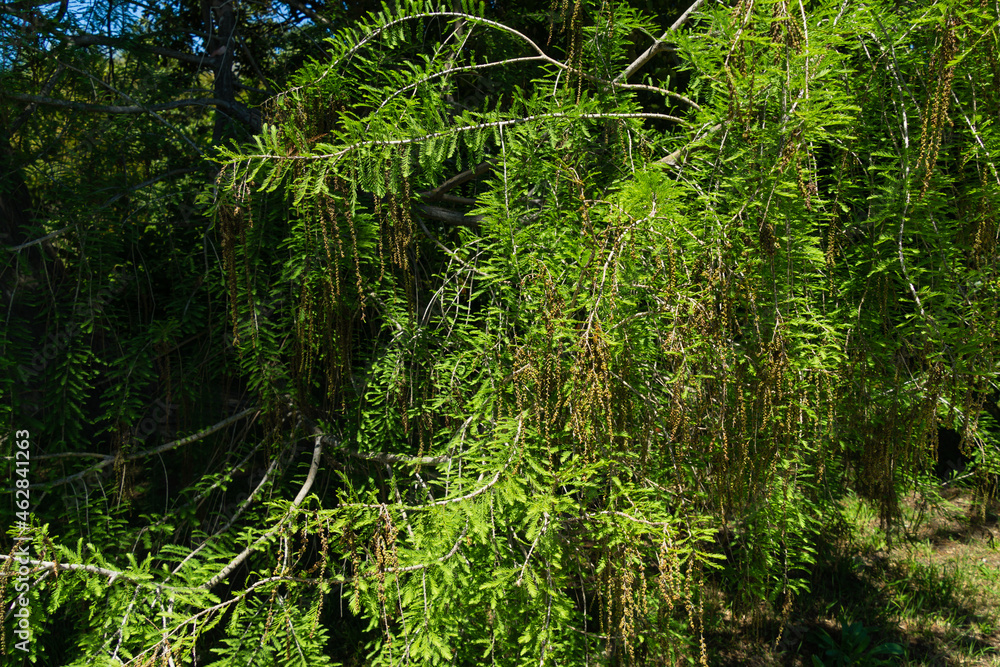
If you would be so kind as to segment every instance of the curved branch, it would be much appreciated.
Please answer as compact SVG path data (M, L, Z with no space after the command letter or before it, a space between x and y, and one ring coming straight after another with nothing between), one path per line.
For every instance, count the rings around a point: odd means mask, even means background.
M289 509L273 528L262 535L249 546L236 556L214 576L200 587L210 590L224 579L243 562L262 544L279 531L291 514L291 510L298 507L306 497L314 482L317 473L322 452L323 443L326 438L322 435L316 435L312 459L306 479L292 503Z
M164 588L172 590L184 590L191 587L183 587L171 586L150 581L142 581L134 578L125 572L79 563L66 563L51 561L44 561L32 559L22 559L8 555L0 554L0 561L11 561L21 564L26 563L42 571L80 571L107 577L110 584L119 578L132 584L154 588Z
M197 441L257 411L257 407L253 407L231 416L203 430L186 437L173 441L152 449L144 450L123 457L125 461L132 461L156 455ZM116 460L117 456L82 453L70 453L65 456L97 456L102 457L101 461L78 473L50 482L41 482L29 484L27 488L51 488L64 485L97 471L101 470L113 464ZM63 454L47 455L46 458L55 458L63 456ZM3 493L12 493L14 488L3 489Z
M491 159L483 162L448 179L442 184L431 190L421 192L417 194L426 202L434 201L443 197L446 192L467 182L483 175L492 169L495 165L497 161Z
M541 60L562 70L575 74L593 82L628 89L632 88L654 90L699 109L698 105L688 98L668 90L649 86L641 86L625 83L621 75L611 82L576 68L550 56L535 42L522 32L496 21L460 12L441 11L421 13L402 17L380 26L362 39L339 58L331 62L330 66L313 84L321 80L338 65L343 61L349 59L366 44L393 27L404 22L429 18L445 18L463 20L475 24L483 25L516 36L531 48L537 55L469 66L447 69L408 86L408 88L435 77L455 72L502 65L510 63L531 60ZM630 73L644 64L657 52L667 47L661 43L668 34L683 25L704 0L697 0L650 49L655 47L655 51L647 56L643 54L626 72ZM290 93L305 87L299 86L286 91Z
M321 16L309 8L303 3L292 0L281 0L282 3L298 11L315 22L316 24L326 26L328 27L332 25L331 21Z
M8 92L3 95L7 98L16 101L81 111L116 114L141 114L189 106L213 106L229 110L233 106L222 100L214 98L197 98L177 100L171 102L147 105L108 105L94 104L54 98L38 95Z
M83 47L95 45L141 50L160 56L191 63L208 68L214 68L222 58L217 56L197 55L166 48L141 44L117 38L94 34L84 34L65 38L67 42L79 47Z
M417 144L428 140L445 137L455 133L513 126L544 120L560 120L642 119L663 120L686 125L685 119L667 114L644 112L622 113L593 113L575 114L563 112L549 113L450 128L446 130L430 133L417 137L389 140L364 140L349 145L337 151L328 153L303 155L297 154L290 155L271 153L244 154L239 157L241 161L257 159L269 159L290 161L338 160L352 151L363 147L374 146L397 146Z
M617 82L626 80L642 67L657 54L667 49L667 45L664 43L671 33L676 31L686 23L690 17L704 2L704 0L695 0L695 2L665 31L661 37L626 68L615 80Z

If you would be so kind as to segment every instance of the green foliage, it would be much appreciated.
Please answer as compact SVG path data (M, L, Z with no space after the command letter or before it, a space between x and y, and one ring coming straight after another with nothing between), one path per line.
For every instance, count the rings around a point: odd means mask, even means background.
M896 664L892 656L904 656L904 651L900 645L888 642L883 642L873 645L869 632L873 628L867 628L859 621L846 624L842 623L842 635L839 644L823 629L818 634L818 639L824 651L822 660L814 654L811 658L814 667L846 667L852 665L874 667Z
M115 237L64 250L90 293L53 308L55 323L83 322L46 368L38 393L63 396L46 436L65 454L91 424L108 451L88 473L58 457L39 482L81 484L63 497L72 519L35 537L35 554L53 576L32 586L52 614L76 617L64 663L93 658L141 664L188 660L218 664L331 664L334 656L364 656L364 664L707 664L706 601L716 589L737 617L784 613L808 590L819 534L838 518L845 494L853 491L874 505L891 540L901 495L930 467L939 424L955 427L974 447L984 483L997 460L985 405L999 386L998 136L992 119L1000 115L995 10L953 2L913 5L756 2L703 6L688 25L670 33L673 79L630 84L618 78L661 28L630 6L584 2L554 6L548 23L499 23L485 6L442 7L404 2L343 26L267 106L263 130L243 143L217 146L218 179L198 196L215 227L186 235L156 225L111 228ZM848 624L840 644L825 636L828 664L880 664L899 647L872 644L863 624ZM218 408L221 384L246 390L240 410ZM212 434L252 414L256 421L224 437ZM3 341L23 359L28 341L12 335ZM100 303L74 319L65 314L89 299ZM168 398L157 413L148 397L156 391ZM152 265L135 259L145 254L172 258ZM85 215L82 200L59 215ZM330 648L345 634L359 645Z

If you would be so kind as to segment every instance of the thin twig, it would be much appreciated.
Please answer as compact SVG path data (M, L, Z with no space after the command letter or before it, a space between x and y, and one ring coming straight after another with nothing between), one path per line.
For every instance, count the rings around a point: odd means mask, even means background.
M704 0L697 0L665 31L661 37L642 54L637 58L620 74L616 77L615 82L627 80L657 54L666 48L665 42L671 33L676 31L686 23L694 12L703 4Z
M253 407L231 416L205 429L189 436L167 443L156 448L140 451L123 457L123 461L132 461L160 454L173 449L193 443L253 413L257 412L259 408ZM84 456L101 456L103 460L84 470L69 476L50 482L40 482L29 484L27 488L51 488L64 485L114 464L118 457L111 455L102 455L82 453L69 455ZM12 493L14 488L3 489L3 493ZM63 455L57 454L47 456L55 458Z
M288 510L272 529L266 532L236 556L214 576L201 586L205 589L210 590L227 577L257 549L279 531L290 516L293 509L298 508L308 494L315 480L321 456L324 437L316 435L312 459L306 479Z

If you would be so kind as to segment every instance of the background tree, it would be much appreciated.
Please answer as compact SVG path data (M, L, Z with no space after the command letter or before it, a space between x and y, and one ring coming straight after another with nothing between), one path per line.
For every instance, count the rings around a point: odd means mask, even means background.
M207 6L216 27L209 36L202 6L134 24L176 33L175 55L201 41L215 68L212 97L173 117L138 95L143 80L191 86L193 62L108 33L91 42L119 48L104 60L80 51L88 32L35 45L89 57L62 88L7 95L27 120L9 123L11 171L3 202L20 216L7 281L8 314L25 322L4 334L10 428L37 432L33 599L37 655L49 662L326 663L332 658L370 663L606 663L708 661L703 625L707 586L720 588L735 613L791 609L808 584L819 532L837 521L844 493L855 492L875 503L891 536L901 495L930 464L939 423L960 429L987 485L996 466L997 311L996 138L996 10L953 3L911 7L740 3L679 8L659 25L629 6L580 3L535 16L500 7L408 5L365 18L288 3L288 14L229 13L232 5ZM114 114L101 130L94 174L121 179L105 201L75 175L44 179L41 160L29 161L59 122L99 131L91 115L47 116L42 107ZM297 26L296 10L337 35L318 47L311 28L288 30L290 48L264 41L276 20ZM74 138L44 167L69 173L91 149ZM236 82L252 79L265 104L261 132ZM127 77L141 115L119 113L121 89L111 75ZM219 161L182 175L186 147ZM131 180L138 155L150 161L137 188ZM116 146L138 146L115 171ZM215 107L215 119L189 113ZM51 56L35 67L63 67Z

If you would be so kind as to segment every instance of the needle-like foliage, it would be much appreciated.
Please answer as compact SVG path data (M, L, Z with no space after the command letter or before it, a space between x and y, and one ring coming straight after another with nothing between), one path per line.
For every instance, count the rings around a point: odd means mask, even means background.
M90 630L78 636L89 652L146 665L167 646L178 663L204 651L218 664L328 664L328 642L348 641L329 609L361 621L354 641L365 664L709 664L704 621L709 589L720 592L736 616L786 613L809 587L819 533L836 521L844 493L855 492L877 507L889 538L898 530L899 498L933 465L939 426L959 431L989 493L999 458L996 416L1000 368L1000 257L998 251L1000 74L995 3L754 1L696 4L665 33L629 6L579 0L514 24L489 18L484 6L401 3L335 34L324 57L306 65L265 110L263 131L250 142L220 150L218 183L201 199L215 219L233 357L262 417L254 445L269 451L266 476L297 469L296 483L257 487L218 530L198 533L194 549L157 541L144 562L104 533L96 547L38 537L47 561L77 568L47 582L51 609L91 602ZM88 382L83 360L67 355L60 368L69 381ZM218 474L191 484L192 501L228 479Z

